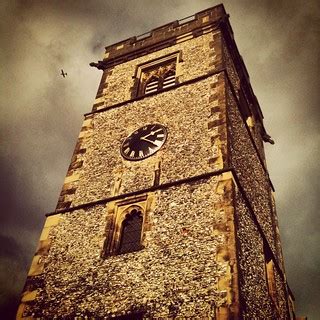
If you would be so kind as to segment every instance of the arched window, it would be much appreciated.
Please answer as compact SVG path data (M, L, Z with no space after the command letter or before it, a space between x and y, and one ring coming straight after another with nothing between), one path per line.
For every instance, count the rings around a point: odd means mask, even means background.
M164 75L163 80L162 88L164 89L172 86L175 85L176 79L175 70L171 69Z
M152 76L147 82L145 88L145 92L144 92L145 94L153 92L156 92L158 90L159 82L159 78L155 76Z
M137 251L142 249L141 240L141 234L142 230L143 218L141 212L135 209L128 214L122 224L121 236L119 248L119 253L125 253Z
M132 88L135 92L136 96L140 97L149 94L154 94L163 90L171 89L178 85L179 81L179 77L182 73L182 69L180 64L182 61L181 52L179 51L144 63L140 65L138 65L134 76L132 77L135 79Z

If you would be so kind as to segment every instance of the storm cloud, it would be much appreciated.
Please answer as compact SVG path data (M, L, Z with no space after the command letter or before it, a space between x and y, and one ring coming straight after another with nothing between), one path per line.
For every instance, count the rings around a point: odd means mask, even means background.
M155 27L190 15L219 3L215 1L168 0L66 1L22 1L1 1L0 6L0 27L1 43L0 60L1 106L0 129L1 215L0 238L0 290L1 318L9 319L14 313L24 282L44 221L44 214L54 210L80 128L84 113L90 111L100 80L101 72L89 67L89 62L101 59L106 45L146 32ZM319 269L320 265L319 242L320 176L319 172L320 140L319 76L320 72L320 4L317 0L303 1L267 1L228 0L223 3L229 15L237 43L250 75L252 85L265 117L265 128L276 142L274 146L267 145L266 150L269 172L276 190L276 200L288 281L296 299L297 314L306 315L315 320L320 313L319 300ZM69 74L65 79L59 75L61 67Z

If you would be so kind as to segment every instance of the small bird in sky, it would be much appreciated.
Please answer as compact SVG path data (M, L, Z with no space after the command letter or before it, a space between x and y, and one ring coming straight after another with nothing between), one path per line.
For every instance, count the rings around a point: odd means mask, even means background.
M64 72L62 68L61 71L61 75L65 78L67 75L68 74Z

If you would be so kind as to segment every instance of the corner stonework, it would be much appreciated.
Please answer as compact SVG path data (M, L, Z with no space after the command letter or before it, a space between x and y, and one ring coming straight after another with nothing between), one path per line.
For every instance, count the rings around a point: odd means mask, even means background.
M88 140L89 141L93 131L93 115L86 115L83 123L76 145L66 177L60 195L57 205L56 210L61 210L65 209L70 208L73 200L74 195L77 189L77 183L79 180L84 160L84 154L86 153Z
M36 299L38 294L42 290L43 280L43 276L45 273L45 262L49 252L51 244L50 235L51 230L58 225L60 220L61 214L51 216L47 217L40 237L38 246L30 267L27 278L25 286L23 290L21 301L17 312L16 319L34 319L30 308Z
M209 98L209 102L211 106L211 112L208 123L208 129L210 133L211 139L211 143L215 156L209 159L209 163L212 167L212 169L217 170L225 168L228 166L227 159L227 139L226 116L226 111L225 88L225 83L224 74L220 73L218 76L218 80L214 82L210 86L213 92Z
M216 237L223 236L225 239L224 243L217 248L216 261L220 264L225 264L226 271L224 275L219 277L218 282L218 290L225 295L225 303L217 308L216 312L217 320L238 319L239 317L239 296L238 273L238 269L236 251L236 235L234 213L234 198L236 186L231 170L222 174L216 188L215 192L217 195L221 195L221 200L213 205L216 213L216 221L214 227L214 232Z

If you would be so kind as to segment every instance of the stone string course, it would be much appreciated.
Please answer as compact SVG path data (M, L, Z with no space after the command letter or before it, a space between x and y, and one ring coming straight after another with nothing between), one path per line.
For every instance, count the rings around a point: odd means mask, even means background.
M54 313L57 318L92 316L105 319L123 314L130 310L143 311L146 319L168 319L174 316L183 319L189 318L198 319L214 318L219 309L230 305L234 297L230 296L230 283L226 285L226 279L230 279L230 265L228 260L221 254L221 250L226 247L228 235L226 224L228 212L224 210L226 202L230 202L225 193L213 192L219 188L219 177L214 177L207 181L183 185L157 192L157 202L154 211L149 213L150 229L145 235L145 249L138 252L109 257L105 260L100 257L103 246L106 211L105 206L96 206L87 211L81 210L62 215L58 227L51 230L50 237L52 243L50 251L45 263L46 267L43 276L45 287L40 290L34 303L33 311L34 316L44 319ZM220 289L223 282L224 290Z

